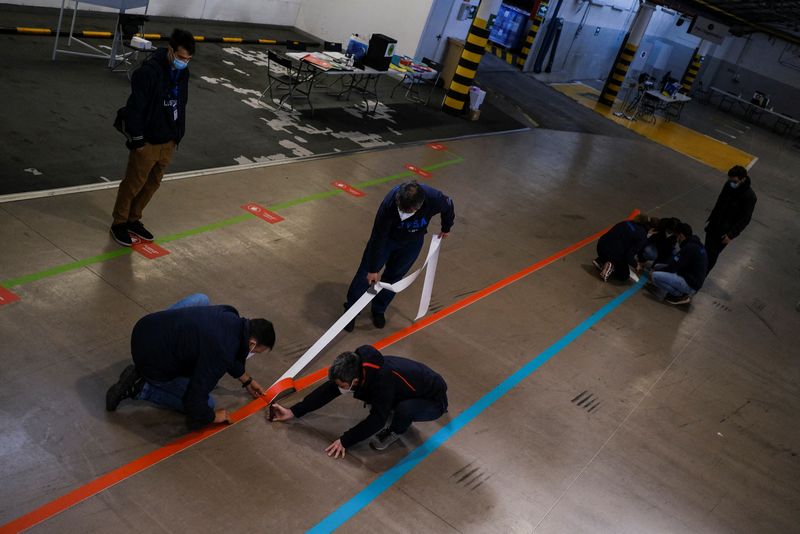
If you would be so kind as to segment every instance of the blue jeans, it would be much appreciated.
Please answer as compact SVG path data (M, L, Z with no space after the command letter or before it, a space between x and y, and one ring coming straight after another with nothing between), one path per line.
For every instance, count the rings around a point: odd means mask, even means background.
M693 295L697 292L688 285L684 278L674 273L659 271L652 272L652 281L658 290L658 296L662 299L667 295L674 296L689 295Z
M178 377L169 381L156 381L151 379L147 379L143 388L136 399L148 401L181 413L185 413L183 399L190 380L188 377ZM208 406L213 410L215 407L215 402L209 394L208 401Z
M381 281L388 283L393 283L398 281L407 273L418 257L424 242L424 237L419 239L404 241L389 240L379 254L378 259L378 270L386 266L381 276ZM367 250L365 249L361 262L348 290L346 308L352 306L364 293L370 286L366 278L368 271L368 263ZM388 290L383 290L372 300L372 314L384 314L395 294Z
M424 399L410 399L399 403L394 408L394 413L390 427L390 430L397 434L403 434L410 426L412 422L419 421L432 421L437 419L443 415L447 410L446 403L438 400Z
M184 413L183 397L188 386L189 381L189 377L178 377L169 381L159 381L147 379L141 392L137 395L137 399L151 402L179 412ZM182 299L168 308L171 310L189 307L202 306L206 306L210 305L210 299L204 294L196 293ZM215 404L213 399L209 394L208 401L209 406L213 411Z

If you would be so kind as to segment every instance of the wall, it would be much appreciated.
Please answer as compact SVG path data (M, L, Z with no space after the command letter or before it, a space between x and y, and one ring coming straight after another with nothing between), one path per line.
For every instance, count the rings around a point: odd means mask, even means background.
M221 20L287 26L295 26L302 0L150 0L148 14L155 16L163 16L196 19ZM61 7L61 0L3 0L4 3L57 8ZM109 9L81 2L80 10L113 11ZM69 1L67 5L71 7L73 2ZM131 12L141 12L140 8Z
M605 79L626 33L632 24L639 1L627 2L615 0L613 10L608 0L603 0L599 3L589 4L575 0L565 0L558 15L565 20L548 81L569 81L583 79ZM673 77L680 78L695 48L699 43L699 39L687 33L688 22L679 27L675 25L678 15L657 9L653 15L644 38L641 42L637 56L629 71L629 80L633 79L642 71L648 72L660 78L664 73L671 71ZM544 32L540 30L534 54L538 54ZM641 58L641 51L647 51L646 57ZM552 1L548 22L552 16ZM532 67L532 60L527 67Z
M458 15L462 5L466 4L477 7L480 0L433 0L433 6L414 56L418 58L427 57L439 62L443 61L448 37L465 40L473 20L468 18L458 21ZM436 35L441 35L440 39L436 39Z
M736 93L747 99L757 90L770 95L774 110L800 118L800 70L782 64L778 61L783 52L785 58L791 55L786 49L788 43L760 34L753 34L748 37L728 37L723 45L709 58L701 71L704 87L713 86ZM794 55L794 63L800 63L800 57ZM800 54L800 50L794 46L795 54Z
M344 42L353 32L367 38L374 33L384 34L397 40L396 53L414 56L431 8L432 0L405 0L401 2L388 0L302 0L295 26L301 30L327 41Z

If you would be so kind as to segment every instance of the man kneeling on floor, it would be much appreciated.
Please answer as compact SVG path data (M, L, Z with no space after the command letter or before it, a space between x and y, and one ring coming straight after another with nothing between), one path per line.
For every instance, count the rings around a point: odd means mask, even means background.
M370 442L371 448L381 451L399 439L414 421L433 421L447 412L448 403L446 394L447 386L443 378L424 364L409 359L393 356L384 356L372 346L364 345L352 352L346 352L339 355L329 369L329 381L312 392L300 402L288 409L274 403L270 408L270 421L287 421L316 410L342 394L351 394L356 399L370 405L370 413L364 420L345 432L325 450L328 455L336 458L345 456L346 449L377 433ZM391 414L391 423L386 426Z
M275 342L275 333L272 323L264 319L248 319L241 317L235 307L224 305L211 306L206 295L198 294L186 298L166 310L149 314L138 321L133 330L131 344L133 362L122 373L118 382L109 389L106 396L106 409L114 412L122 400L128 398L147 401L184 413L190 430L212 423L230 423L228 412L223 409L215 410L215 403L210 394L225 373L237 378L254 398L263 395L264 389L245 372L245 361L255 354L271 350Z
M693 295L700 290L705 280L707 268L707 256L704 246L697 236L693 235L691 226L686 223L679 223L676 232L679 251L669 263L655 265L650 277L651 283L645 286L660 299L674 305L689 304Z

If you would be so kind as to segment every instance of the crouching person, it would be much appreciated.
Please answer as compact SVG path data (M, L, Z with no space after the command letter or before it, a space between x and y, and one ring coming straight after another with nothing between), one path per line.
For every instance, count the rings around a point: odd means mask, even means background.
M611 278L618 281L624 281L629 278L631 270L638 270L639 266L637 256L647 244L648 232L658 224L658 219L639 214L632 220L626 220L616 224L597 241L597 257L592 263L600 272L600 276L603 281L607 281Z
M680 223L676 232L679 249L677 253L669 263L655 265L650 277L651 284L646 287L661 300L674 305L689 304L693 295L700 290L706 277L708 260L706 251L700 239L693 234L691 226L686 223Z
M111 386L106 395L106 409L114 412L123 399L143 400L184 413L190 430L212 423L230 423L227 410L215 409L215 403L210 394L225 373L237 378L254 398L264 394L262 387L249 376L245 369L245 361L254 354L271 350L275 342L275 333L272 323L264 319L249 319L241 317L235 307L224 305L210 306L204 295L195 295L180 302L170 309L149 314L138 321L133 330L131 338L132 362L122 373L118 382Z
M370 442L371 448L381 451L396 441L416 421L433 421L447 412L448 403L446 394L447 386L443 378L424 364L409 359L393 356L384 356L372 346L364 345L352 352L346 352L339 355L329 369L329 381L317 388L300 402L288 409L274 403L270 408L270 421L286 421L315 411L341 395L351 395L356 399L370 405L370 413L365 419L345 432L324 450L333 458L344 457L347 449L359 442L375 435ZM391 422L387 425L391 415Z

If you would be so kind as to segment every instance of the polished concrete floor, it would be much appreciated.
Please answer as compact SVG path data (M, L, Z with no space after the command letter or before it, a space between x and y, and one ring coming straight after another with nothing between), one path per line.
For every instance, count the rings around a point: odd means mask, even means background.
M759 199L753 223L726 251L703 289L688 308L671 308L638 291L614 308L605 308L631 286L601 283L592 269L593 243L387 347L383 352L418 359L440 372L449 383L450 413L437 422L416 424L402 442L381 454L359 444L342 460L328 459L322 449L367 413L358 402L342 399L292 424L271 424L259 413L37 525L33 532L298 532L317 525L504 380L603 308L608 312L523 381L494 402L342 526L352 532L792 532L800 520L800 476L798 430L800 250L796 177L787 167L757 163L752 172ZM104 392L128 362L130 329L143 314L163 308L190 292L206 291L214 302L234 305L246 316L266 316L276 324L278 340L274 353L249 360L248 369L263 385L273 382L336 319L381 198L395 184L407 178L405 163L433 169L429 183L453 196L457 223L442 250L432 306L438 310L549 256L626 217L635 207L656 215L681 217L699 231L725 179L723 173L642 138L537 129L525 132L447 142L445 153L421 145L165 182L144 217L170 254L153 260L119 251L106 234L114 190L0 204L0 282L21 299L0 307L0 524L5 524L183 435L183 417L131 401L112 414L104 411ZM353 333L340 335L309 369L324 367L338 352L378 341L411 323L420 289L414 287L396 298L383 332L362 319ZM220 406L235 409L250 402L236 382L225 378L214 394ZM273 207L286 220L274 225L240 215L246 201ZM363 188L365 197L323 194L335 178ZM593 410L580 401L591 393Z

